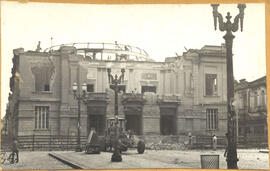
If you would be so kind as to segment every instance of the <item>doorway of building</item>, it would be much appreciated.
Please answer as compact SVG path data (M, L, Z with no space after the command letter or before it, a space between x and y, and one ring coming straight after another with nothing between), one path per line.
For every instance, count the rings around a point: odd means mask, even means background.
M91 128L95 128L96 131L98 135L104 135L105 125L105 116L103 115L88 115L88 134L86 135L89 135L90 131Z
M160 131L161 135L175 135L176 133L176 109L174 108L160 108Z
M160 124L160 130L162 135L174 135L175 133L175 117L171 115L161 115Z
M142 115L125 115L126 121L127 121L126 126L126 130L130 130L134 132L135 135L141 135L141 130L142 126L141 119L142 121L141 116Z

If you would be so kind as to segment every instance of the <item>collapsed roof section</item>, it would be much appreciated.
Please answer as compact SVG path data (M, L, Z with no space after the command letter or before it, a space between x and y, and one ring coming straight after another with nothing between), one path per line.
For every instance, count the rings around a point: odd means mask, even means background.
M171 63L181 59L181 58L185 58L204 57L210 57L225 58L226 56L226 49L225 44L221 44L221 46L207 45L206 45L200 49L189 49L185 52L183 52L182 56L176 54L176 56L171 57L167 57L165 58L165 62L167 62Z

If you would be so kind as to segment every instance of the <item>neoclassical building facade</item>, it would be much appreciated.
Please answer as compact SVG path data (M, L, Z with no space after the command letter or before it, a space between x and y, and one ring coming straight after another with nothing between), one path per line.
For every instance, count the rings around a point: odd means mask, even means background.
M218 46L205 46L200 49L191 49L179 56L166 58L165 62L154 62L143 49L126 45L101 43L96 45L89 43L84 45L78 44L56 46L42 52L38 51L25 51L21 48L14 50L12 76L10 80L11 92L7 113L13 125L9 124L13 129L9 132L17 137L31 135L63 135L70 134L77 135L78 104L73 94L72 86L75 81L78 85L79 91L84 82L87 86L87 97L82 104L80 111L81 115L80 128L82 136L87 136L91 127L94 127L99 135L104 135L106 127L106 119L114 117L114 92L109 84L107 69L111 69L111 74L121 74L121 69L125 69L124 79L119 88L119 97L118 101L119 115L126 119L126 128L141 136L186 135L190 132L194 135L224 135L227 129L226 86L226 61L224 45Z

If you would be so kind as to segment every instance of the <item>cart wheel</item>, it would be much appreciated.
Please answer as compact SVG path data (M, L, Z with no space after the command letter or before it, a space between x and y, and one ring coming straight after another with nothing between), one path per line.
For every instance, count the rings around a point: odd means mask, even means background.
M14 155L15 157L14 153L11 153L8 158L8 162L9 160L10 164L13 164L14 162Z
M7 156L6 152L1 152L1 164L3 164L6 160Z
M140 140L137 145L137 150L139 154L143 154L145 150L145 143L144 142Z

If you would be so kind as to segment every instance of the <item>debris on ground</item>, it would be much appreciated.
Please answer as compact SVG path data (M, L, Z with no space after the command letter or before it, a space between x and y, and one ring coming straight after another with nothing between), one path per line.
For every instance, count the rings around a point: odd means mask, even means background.
M187 148L188 147L183 144L179 143L172 144L159 142L160 143L147 143L146 145L146 149L153 150L186 150Z

